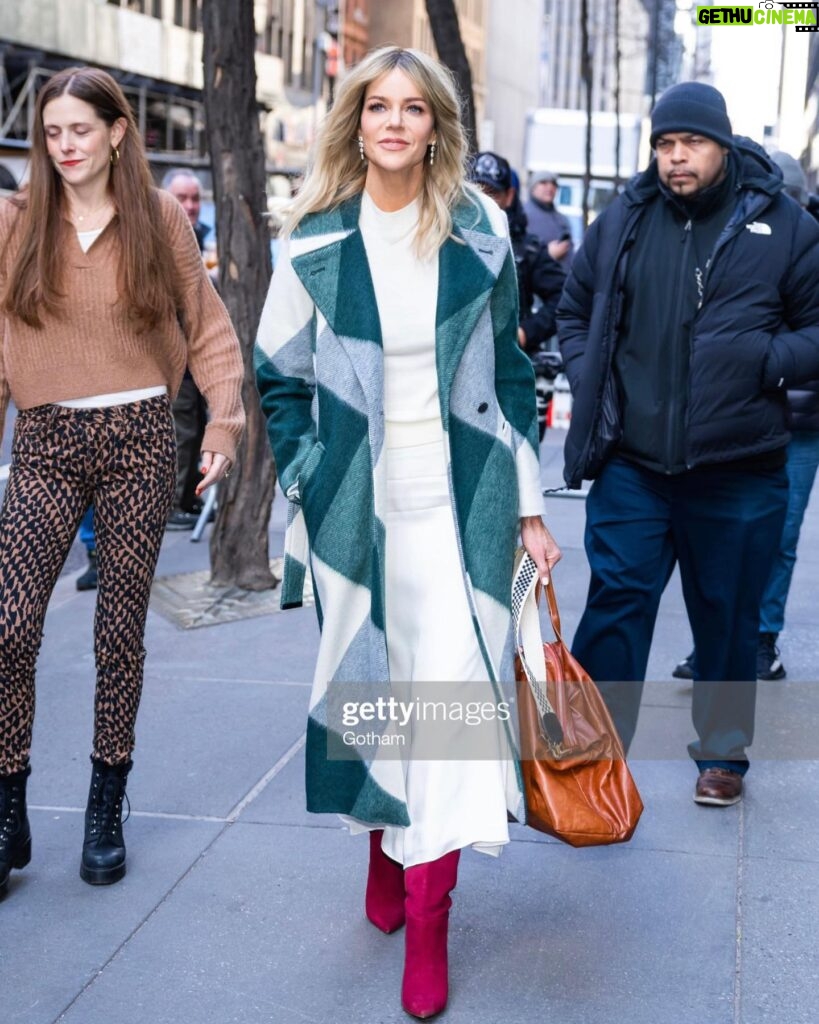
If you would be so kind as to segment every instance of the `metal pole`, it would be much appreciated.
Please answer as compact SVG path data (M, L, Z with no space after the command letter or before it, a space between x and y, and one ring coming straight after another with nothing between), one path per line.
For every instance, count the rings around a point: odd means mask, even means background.
M588 16L588 0L582 0L581 7L581 78L585 84L586 114L585 165L583 184L582 214L584 231L589 228L589 202L591 179L593 117L592 116L592 93L593 81L591 61Z
M141 85L138 92L138 128L140 136L144 142L147 130L147 90L145 86Z
M189 541L196 544L201 538L210 516L216 505L218 490L218 484L212 484L207 491L202 508Z
M651 110L654 106L656 101L658 78L659 25L660 19L660 6L661 0L654 0L651 49Z
M0 51L0 125L3 125L4 115L3 117L5 92L7 88L7 81L5 65L5 53Z
M326 7L317 1L315 9L315 19L313 49L313 76L312 94L313 104L316 108L321 94L323 71L322 63L323 53L321 46L321 37L326 28ZM322 11L321 28L319 26L319 11Z
M304 88L304 72L303 61L305 29L306 24L305 13L305 0L296 0L293 6L291 15L292 21L292 37L290 63L292 81L295 88L300 89Z
M345 52L346 32L346 6L347 0L339 0L337 17L338 21L337 44L338 42L338 65L339 71L346 66Z
M615 190L618 191L621 184L620 168L621 146L621 124L620 120L621 100L621 60L620 37L620 0L615 0L614 9L615 85L615 113L616 119L615 142L615 174L614 178Z
M35 109L37 89L37 69L33 61L29 63L30 72L27 81L28 92L27 97L27 137L30 141L32 137L35 118Z

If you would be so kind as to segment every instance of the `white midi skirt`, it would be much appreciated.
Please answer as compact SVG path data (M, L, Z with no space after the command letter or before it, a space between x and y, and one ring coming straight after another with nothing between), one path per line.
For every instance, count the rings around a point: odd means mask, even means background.
M448 490L443 440L387 449L386 594L386 637L391 681L413 696L413 684L435 684L416 687L416 692L449 703L474 701L477 695L492 703L495 699L476 637L462 575L454 517ZM382 843L383 852L406 867L434 860L449 852L469 846L496 857L509 841L506 794L516 770L503 727L498 721L494 729L483 728L479 760L430 759L429 752L441 749L440 731L431 743L419 744L425 751L423 758L412 757L413 742L403 761L410 826L386 826ZM343 816L353 833L380 827ZM424 723L412 723L417 738Z

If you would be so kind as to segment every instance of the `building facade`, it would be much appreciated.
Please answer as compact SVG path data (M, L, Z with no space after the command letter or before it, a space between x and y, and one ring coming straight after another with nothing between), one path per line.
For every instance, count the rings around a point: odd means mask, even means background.
M349 67L359 62L370 48L370 19L369 14L370 0L345 0L342 5L341 53L344 66ZM379 0L374 0L374 6L378 5Z
M679 79L683 50L682 42L674 30L676 0L619 0L620 110L624 113L643 115L650 109L652 98ZM545 0L544 56L540 106L570 109L585 109L586 101L581 72L582 44L581 21L581 4L576 0ZM608 112L615 111L616 57L615 4L610 0L589 0L589 37L592 72L592 110Z
M419 49L431 55L437 55L424 0L374 0L369 11L369 30L370 46L396 45ZM471 69L476 113L476 122L479 127L485 116L487 89L487 40L490 0L455 0L461 34Z
M647 52L646 87L650 108L665 89L680 81L684 49L682 40L675 30L677 7L676 0L641 0L649 15L649 30Z
M809 142L805 158L805 163L810 187L814 194L819 192L819 34L810 34L808 68L805 93L806 101L806 118Z
M158 174L163 165L183 164L205 168L208 162L202 90L203 82L201 16L201 0L40 0L36 3L0 3L0 159L18 180L28 144L37 88L50 73L75 63L89 63L111 70L130 98L152 163ZM304 167L311 138L325 110L328 93L328 53L342 27L336 0L255 0L257 96L260 104L269 167L293 175ZM352 52L361 53L367 49L366 0L347 0Z
M515 0L515 18L510 18L508 0L491 0L489 16L486 89L485 120L480 127L481 147L492 149L507 158L519 172L523 166L525 134L527 113L539 105L539 84L541 53L544 28L544 0Z
M806 173L810 189L816 192L819 168L819 143L817 139L819 118L819 35L812 33L798 33L784 24L781 28L781 57L777 117L766 142L767 148L783 150L800 161Z
M578 110L585 109L586 103L584 83L581 74L582 53L581 6L576 0L546 0L544 55L540 106ZM620 0L620 110L626 113L643 114L647 111L646 84L648 62L649 16L641 0ZM605 0L589 0L589 40L592 69L592 109L596 111L615 111L615 66L615 15L614 4Z

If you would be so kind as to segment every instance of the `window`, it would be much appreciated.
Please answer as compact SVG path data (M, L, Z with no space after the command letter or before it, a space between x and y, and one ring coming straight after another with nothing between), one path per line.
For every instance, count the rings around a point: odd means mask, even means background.
M162 0L105 0L109 4L127 9L153 17L161 20L162 16Z
M146 13L146 0L107 0L108 3L134 11L138 13Z
M277 16L274 10L274 0L267 0L264 23L264 27L261 33L257 35L256 49L264 54L270 54L274 53L274 41L276 28Z
M174 7L174 24L192 31L198 31L200 26L200 12L201 0L175 0Z

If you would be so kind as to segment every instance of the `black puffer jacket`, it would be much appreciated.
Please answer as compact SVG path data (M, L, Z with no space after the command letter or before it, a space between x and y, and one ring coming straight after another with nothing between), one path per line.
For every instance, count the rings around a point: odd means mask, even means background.
M788 442L785 390L819 378L819 227L812 217L782 193L781 173L757 144L738 136L734 141L739 162L736 209L718 238L704 282L703 302L691 325L684 441L685 463L688 468L754 456L783 447ZM574 398L571 423L565 447L565 479L572 488L595 477L617 447L621 434L621 413L612 361L621 320L626 261L647 204L659 191L655 161L593 223L575 260L557 312L559 341Z
M519 323L526 335L526 352L530 355L538 350L543 342L554 335L556 327L555 314L566 278L565 273L536 236L527 230L527 217L517 196L507 212L512 246L517 272L519 292ZM533 312L536 297L540 302L539 308Z

